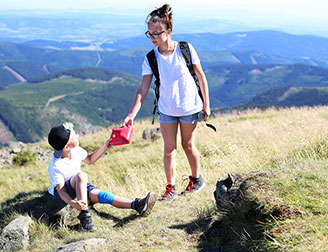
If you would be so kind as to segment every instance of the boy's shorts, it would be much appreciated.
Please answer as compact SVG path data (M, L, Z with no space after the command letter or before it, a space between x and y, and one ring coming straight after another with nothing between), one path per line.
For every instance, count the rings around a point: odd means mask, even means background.
M159 113L159 123L169 124L170 123L176 123L181 122L187 124L194 124L200 121L201 121L201 114L203 112L198 112L191 115L185 116L172 116L161 113Z
M76 198L76 194L75 190L71 187L70 180L72 179L67 179L69 180L65 181L65 189L66 191L72 199L74 199ZM97 187L93 185L89 182L87 184L87 196L89 200L90 198L90 192L94 189L98 189ZM57 189L55 187L54 189L54 195L55 199L64 204L68 204L62 200L58 193Z

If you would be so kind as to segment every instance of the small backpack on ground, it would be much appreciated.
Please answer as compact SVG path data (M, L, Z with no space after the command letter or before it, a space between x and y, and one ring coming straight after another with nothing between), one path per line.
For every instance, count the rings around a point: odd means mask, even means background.
M152 71L156 79L154 82L155 86L155 99L154 104L153 115L152 124L154 124L154 120L156 111L158 107L159 94L160 82L158 67L154 49L153 49L147 54L147 58L149 62ZM200 87L199 86L199 82L195 72L193 68L190 50L188 43L189 42L182 41L178 42L181 52L186 62L187 68L188 66L189 71L193 78L197 87L198 93L202 101L204 102ZM206 123L206 127L207 126L211 128L215 131L216 131L216 129L213 125Z

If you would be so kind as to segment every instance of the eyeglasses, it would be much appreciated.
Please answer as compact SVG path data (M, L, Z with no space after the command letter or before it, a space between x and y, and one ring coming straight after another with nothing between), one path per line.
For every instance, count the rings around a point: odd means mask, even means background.
M148 31L146 33L145 31L145 36L148 38L158 39L161 34L165 32L166 31L162 31L158 33L153 33L153 34Z

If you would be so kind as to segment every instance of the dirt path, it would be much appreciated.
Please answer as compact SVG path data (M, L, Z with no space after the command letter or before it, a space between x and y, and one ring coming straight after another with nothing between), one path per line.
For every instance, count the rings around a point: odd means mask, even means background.
M2 68L7 70L11 72L14 76L22 82L26 83L27 81L25 78L13 69L10 67L6 65L7 66L3 66Z
M98 67L102 60L101 61L101 56L99 52L100 51L97 52L98 60L95 66L96 67Z
M49 108L47 107L51 104L50 103L61 99L67 96L67 94L65 94L63 95L61 95L49 98L48 101L45 106L44 109ZM77 93L68 94L69 95L78 95L84 93L82 92L75 92Z

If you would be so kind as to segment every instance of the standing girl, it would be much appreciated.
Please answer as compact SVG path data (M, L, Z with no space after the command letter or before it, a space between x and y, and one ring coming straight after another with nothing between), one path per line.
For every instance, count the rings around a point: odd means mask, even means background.
M188 160L191 170L191 176L189 176L189 184L182 194L198 191L204 188L205 184L200 174L200 156L194 144L195 132L198 120L206 120L210 113L208 85L197 54L191 44L189 45L193 68L198 79L201 92L203 97L203 102L199 95L196 84L188 69L184 58L179 47L178 42L172 40L171 36L173 23L171 9L170 5L166 4L160 8L156 9L149 14L146 20L148 26L148 30L145 34L151 41L156 48L154 49L157 62L160 79L160 97L158 102L159 114L159 120L161 131L164 141L164 165L167 182L165 192L162 196L162 200L166 201L170 201L178 196L175 188L176 164L177 133L180 126L181 139L181 143ZM136 94L131 110L123 122L123 125L131 125L143 103L149 91L153 75L148 59L145 57L142 68L142 73L143 77L139 88ZM200 114L203 116L199 119Z

